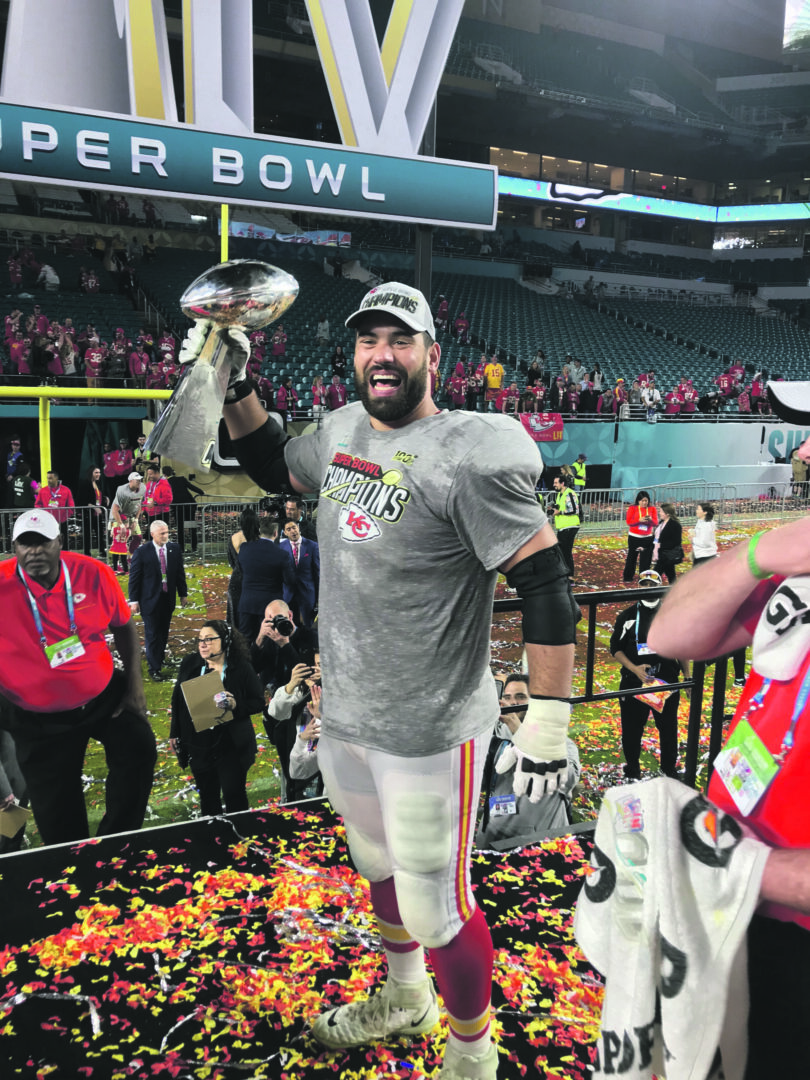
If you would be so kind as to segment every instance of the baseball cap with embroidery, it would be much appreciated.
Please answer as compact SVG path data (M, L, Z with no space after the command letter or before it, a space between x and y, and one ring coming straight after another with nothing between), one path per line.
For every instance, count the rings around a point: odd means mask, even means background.
M364 296L359 308L346 319L345 323L347 327L355 326L366 312L382 311L392 315L414 332L426 332L435 339L435 328L430 308L423 294L415 287L398 282L388 282L375 287Z
M48 540L55 540L59 535L59 526L54 516L46 510L34 509L23 512L16 520L13 527L12 540L16 541L20 536L26 533L36 533Z
M139 472L133 471L128 476L128 481L136 480L142 480L143 478Z

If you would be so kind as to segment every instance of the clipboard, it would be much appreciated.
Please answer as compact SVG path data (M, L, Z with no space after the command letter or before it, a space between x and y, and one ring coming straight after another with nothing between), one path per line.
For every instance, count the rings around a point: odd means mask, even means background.
M24 826L31 815L31 811L18 805L11 805L0 812L0 836L11 838L15 836L19 830Z
M223 685L220 675L217 671L211 671L203 675L181 683L181 689L189 711L195 731L200 732L229 721L233 719L233 712L226 707L218 706L213 696L223 691Z

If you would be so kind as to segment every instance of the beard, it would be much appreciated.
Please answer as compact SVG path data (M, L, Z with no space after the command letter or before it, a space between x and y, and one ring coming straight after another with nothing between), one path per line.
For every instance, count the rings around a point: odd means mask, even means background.
M422 367L409 374L398 366L394 365L387 368L401 378L401 382L395 394L382 398L374 397L368 381L374 371L367 371L361 379L356 379L356 387L358 395L368 414L374 418L386 423L396 422L407 418L418 406L424 398L429 385L429 363L426 357Z

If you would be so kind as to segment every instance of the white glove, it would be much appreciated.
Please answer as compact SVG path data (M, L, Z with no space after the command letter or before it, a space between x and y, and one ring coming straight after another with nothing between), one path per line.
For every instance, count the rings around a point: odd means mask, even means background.
M215 324L209 319L198 319L189 330L181 345L178 361L182 365L196 361L200 354L210 332L218 333L228 350L228 358L231 368L228 385L229 390L246 378L246 368L251 350L249 341L242 327L234 326L211 330Z
M567 702L554 699L540 699L532 697L522 724L512 738L512 746L506 748L497 761L495 768L498 774L503 774L515 765L513 789L516 796L527 795L531 803L538 803L543 796L559 789L567 778L568 766L566 737L570 720L570 706Z

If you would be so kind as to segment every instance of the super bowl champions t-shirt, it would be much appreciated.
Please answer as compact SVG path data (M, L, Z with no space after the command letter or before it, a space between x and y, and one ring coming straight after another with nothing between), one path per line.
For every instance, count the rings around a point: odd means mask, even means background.
M498 566L505 562L545 524L546 518L534 495L543 462L533 441L515 421L503 416L444 411L392 431L376 431L360 402L330 414L318 432L291 440L284 449L290 473L309 490L319 492L318 531L322 568L318 619L324 690L324 731L337 738L402 756L423 756L454 747L493 726L498 716L497 696L489 668L491 613Z

